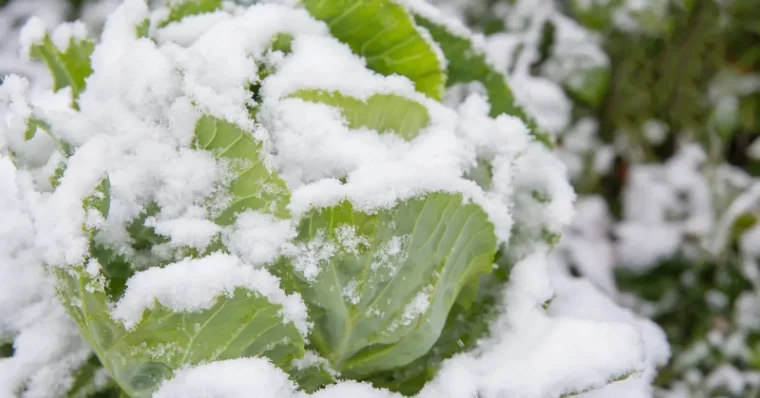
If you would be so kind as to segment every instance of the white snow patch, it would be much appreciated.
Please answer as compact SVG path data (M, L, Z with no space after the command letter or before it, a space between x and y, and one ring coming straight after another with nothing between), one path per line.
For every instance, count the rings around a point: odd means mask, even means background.
M279 280L264 270L250 267L240 263L236 257L219 252L200 259L188 259L160 268L153 268L139 272L128 280L127 289L111 313L117 319L123 322L128 329L134 327L140 320L144 311L153 307L155 300L177 311L191 312L211 308L216 302L219 296L233 294L236 288L244 288L261 295L272 302L283 306L282 314L285 321L292 321L303 335L307 334L310 327L307 319L306 308L299 295L287 295L279 288Z
M55 28L52 34L51 39L55 46L60 52L65 53L72 41L81 41L88 38L87 29L86 25L78 20L74 22L64 23Z
M270 215L258 212L249 211L243 213L238 216L234 225L224 233L224 244L243 261L254 266L259 266L272 262L282 255L285 246L295 235L295 231L291 221L278 219Z

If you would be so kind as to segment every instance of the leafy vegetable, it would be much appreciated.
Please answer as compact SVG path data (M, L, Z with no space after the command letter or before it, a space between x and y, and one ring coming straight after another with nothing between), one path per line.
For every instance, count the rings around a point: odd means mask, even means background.
M41 223L65 205L62 221L53 216L54 231L40 231L48 267L56 277L58 295L95 355L75 374L72 394L83 395L98 389L93 381L100 366L113 378L112 388L132 397L149 396L186 367L231 359L264 357L307 393L352 379L410 394L419 392L437 373L446 359L473 348L497 314L509 271L494 265L497 250L505 250L514 219L510 213L516 195L501 189L492 175L514 178L512 166L533 145L526 132L493 120L505 112L524 119L502 74L492 68L467 37L456 37L436 22L415 17L405 4L389 0L303 0L301 8L276 4L222 7L221 0L169 1L168 9L152 12L138 2L125 3L108 22L98 47L118 46L125 54L114 54L113 68L138 59L146 71L128 82L105 79L88 65L94 43L73 40L67 52L59 53L48 36L32 50L52 68L57 89L71 85L75 100L85 89L114 93L113 102L72 105L69 123L26 116L28 143L39 128L77 139L50 179L54 192L43 196ZM452 109L441 101L447 84L481 80L489 88L490 109ZM227 13L214 27L192 16L210 12ZM177 46L170 37L181 30L193 42ZM78 242L72 250L62 247L58 230L75 235L62 240ZM96 171L106 176L81 200ZM157 29L182 20L182 29ZM332 106L331 113L303 102ZM81 202L85 213L70 211Z
M94 49L94 43L89 40L70 38L67 49L63 52L58 49L48 35L45 35L41 42L33 45L30 49L30 57L45 62L52 74L54 81L54 90L59 90L66 87L71 87L72 95L72 105L75 109L78 108L77 101L79 95L84 89L86 84L85 80L93 71L89 59Z
M315 245L334 252L318 270L303 267L304 259L297 256L291 262L296 278L287 275L293 270L286 268L280 271L286 280L292 279L292 289L302 293L314 316L315 328L312 334L312 345L343 374L359 376L404 365L421 356L434 344L439 335L451 307L465 283L490 270L496 244L493 228L484 212L475 205L463 203L462 198L454 195L434 194L404 202L392 210L370 215L357 211L347 201L336 207L316 211L302 220L297 241L301 245Z
M110 318L105 291L97 288L97 280L80 266L72 269L58 271L58 277L63 281L62 296L70 300L76 299L80 303L63 300L67 308L79 325L83 336L87 339L105 366L127 394L134 397L148 396L176 369L185 364L196 364L201 362L249 356L266 356L279 366L287 367L291 360L303 354L303 339L292 323L284 324L279 314L280 308L254 292L238 289L233 295L220 297L214 307L197 313L179 312L156 303L154 307L144 313L142 321L133 330L127 330Z
M304 339L292 322L284 322L281 315L282 305L274 304L257 292L239 288L229 295L220 295L212 308L196 312L176 311L156 301L153 307L143 313L141 321L129 330L112 318L102 276L88 259L87 263L64 269L55 269L60 282L59 289L64 305L77 322L83 335L89 342L103 364L127 394L134 397L148 396L181 365L248 356L267 356L275 364L287 369L292 359L303 355ZM104 179L94 193L83 200L84 210L97 212L107 218L110 200L108 179ZM98 231L90 230L93 235Z
M390 0L303 0L303 5L314 17L327 23L333 35L340 40L348 44L355 53L366 58L368 67L385 75L398 74L408 77L414 82L417 90L436 100L442 100L446 81L446 75L441 61L436 54L434 46L420 31L404 7Z
M379 94L371 96L364 102L341 94L337 92L327 92L315 90L303 90L292 95L307 101L331 105L340 108L350 128L357 128L364 127L374 129L380 132L385 132L389 130L407 139L412 139L423 129L428 126L429 120L428 112L424 105L412 100L393 95Z
M497 268L490 273L465 285L457 300L453 305L439 337L435 344L425 355L406 365L385 371L373 373L368 379L374 384L394 391L398 391L407 396L414 396L429 382L435 377L444 360L449 359L461 351L475 347L478 340L488 336L490 324L496 315L496 301L501 298L501 293L508 274L503 269Z
M289 216L286 207L289 193L284 183L277 175L270 172L261 160L261 145L255 142L251 134L231 123L208 116L203 116L198 122L196 129L196 138L195 145L200 149L214 151L216 157L231 161L231 167L237 177L231 182L230 189L233 201L215 221L221 225L227 225L233 222L236 215L244 210L257 210L285 218Z

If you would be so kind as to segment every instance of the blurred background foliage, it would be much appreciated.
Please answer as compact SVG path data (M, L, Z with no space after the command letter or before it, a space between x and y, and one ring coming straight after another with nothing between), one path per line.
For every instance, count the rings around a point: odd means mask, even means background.
M539 40L533 40L539 55L531 62L530 75L547 78L558 84L572 105L570 121L555 133L559 150L573 153L579 164L573 177L576 190L582 197L603 197L610 217L605 239L618 255L611 261L618 299L659 324L667 334L674 355L655 381L660 397L760 397L760 326L758 322L759 295L757 222L760 195L754 194L760 171L760 4L754 0L576 0L527 3L519 0L439 1L443 5L463 14L468 24L490 39L506 32L527 31L520 21L508 15L546 12L549 2L562 16L544 19ZM635 169L668 176L687 153L699 153L686 169L708 187L709 215L697 214L695 191L669 176L659 183L669 186L683 208L659 219L637 220L636 196L625 199L635 191ZM603 51L608 60L607 65L580 67L580 83L559 79L551 71L552 59L564 56L556 21L566 19L583 28L590 36L589 42ZM646 228L655 224L679 228L679 244L643 266L630 267L619 248L630 237L618 235L621 228L638 222ZM575 276L584 277L582 258L567 262ZM697 216L708 220L702 228L687 228ZM601 152L607 152L607 165L599 167ZM585 130L583 144L578 144L579 128ZM646 242L639 250L648 251Z

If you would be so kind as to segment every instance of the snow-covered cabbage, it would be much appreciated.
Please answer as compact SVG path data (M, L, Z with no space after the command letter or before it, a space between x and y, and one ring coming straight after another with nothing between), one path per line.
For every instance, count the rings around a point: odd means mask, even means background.
M166 7L151 12L144 1L128 0L109 16L99 41L89 37L84 24L71 23L49 30L39 18L29 21L20 35L24 54L47 64L53 76L53 90L35 91L26 79L11 74L0 87L0 197L5 223L0 231L0 270L4 276L28 275L28 288L0 302L0 332L20 348L30 327L61 329L54 344L61 351L32 365L6 361L13 377L1 383L2 390L31 396L82 395L109 385L108 377L128 396L287 396L554 397L596 389L616 380L651 372L648 348L638 328L624 315L611 321L556 305L564 298L578 300L595 293L564 286L557 298L547 271L547 253L572 216L573 193L561 162L550 152L551 141L516 104L508 82L469 30L425 2L392 0L269 2L248 6L214 0L170 1ZM442 103L448 88L476 81L486 92ZM50 307L28 324L6 322L39 301ZM62 315L61 304L94 354L90 360L70 321ZM53 362L55 374L37 375Z

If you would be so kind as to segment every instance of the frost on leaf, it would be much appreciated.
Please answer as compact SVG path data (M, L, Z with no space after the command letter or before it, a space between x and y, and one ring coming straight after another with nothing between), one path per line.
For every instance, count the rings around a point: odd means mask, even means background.
M233 223L238 214L248 210L256 210L283 218L288 218L288 212L285 207L289 198L289 192L283 181L265 165L262 159L262 145L254 139L251 134L234 124L209 116L204 116L198 121L195 132L195 146L199 149L212 151L217 158L225 160L229 162L233 178L229 188L231 195L231 202L215 220L219 225L228 225Z
M447 315L463 285L482 274L490 271L496 244L493 228L486 215L478 206L465 203L459 195L437 193L402 202L391 209L369 214L358 211L347 201L333 207L315 210L303 218L296 241L315 245L323 250L298 252L288 261L284 261L276 267L285 288L301 292L315 324L310 343L338 370L347 375L362 375L407 364L428 351L438 337ZM401 239L406 240L403 255L397 255ZM312 264L314 271L306 273L302 263Z

